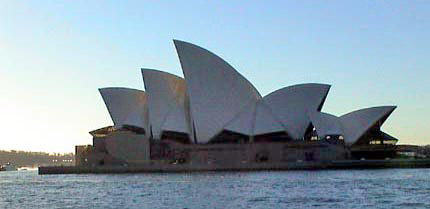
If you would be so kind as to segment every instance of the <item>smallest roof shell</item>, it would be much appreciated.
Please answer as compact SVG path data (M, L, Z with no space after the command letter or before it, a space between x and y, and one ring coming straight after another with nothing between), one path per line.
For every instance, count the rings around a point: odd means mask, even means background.
M339 117L327 113L321 112L310 112L309 115L311 122L315 128L319 138L322 139L326 136L329 135L344 135L344 133Z

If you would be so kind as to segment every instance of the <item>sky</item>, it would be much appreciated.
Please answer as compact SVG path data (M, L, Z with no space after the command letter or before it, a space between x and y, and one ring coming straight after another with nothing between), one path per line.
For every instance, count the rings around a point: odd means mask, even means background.
M0 131L0 149L57 152L73 152L76 145L93 143L88 131L113 124L97 89L104 87L126 87L144 89L140 68L158 69L183 76L172 40L177 39L197 44L219 55L255 85L262 95L286 86L302 83L324 83L333 85L322 111L340 116L353 110L380 105L397 105L398 107L381 129L398 138L400 144L430 144L430 46L430 1L373 1L183 1L29 1L0 0Z

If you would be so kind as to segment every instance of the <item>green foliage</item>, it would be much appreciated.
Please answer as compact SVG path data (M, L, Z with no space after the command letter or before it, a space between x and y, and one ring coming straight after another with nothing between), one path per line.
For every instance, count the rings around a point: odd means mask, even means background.
M51 153L37 152L15 151L16 150L6 151L0 150L0 166L9 162L13 165L19 167L34 167L52 165L74 165L74 153Z

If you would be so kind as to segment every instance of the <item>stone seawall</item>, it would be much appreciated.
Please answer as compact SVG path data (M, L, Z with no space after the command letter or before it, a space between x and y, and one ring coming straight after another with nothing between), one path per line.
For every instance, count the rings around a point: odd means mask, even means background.
M38 171L40 175L53 174L86 174L91 173L95 174L118 173L162 173L193 172L227 171L253 171L276 170L308 170L331 169L371 169L394 168L430 168L430 159L422 159L418 160L412 159L395 159L393 160L354 160L336 161L328 163L303 162L289 163L269 163L247 164L232 166L208 165L174 164L165 165L155 164L151 164L139 166L98 166L94 167L80 166L59 166L39 167Z

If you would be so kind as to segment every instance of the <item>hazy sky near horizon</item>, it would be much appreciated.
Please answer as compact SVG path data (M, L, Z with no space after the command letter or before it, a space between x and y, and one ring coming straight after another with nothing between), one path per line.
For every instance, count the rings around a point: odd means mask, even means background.
M194 43L212 51L226 60L255 85L262 95L292 84L315 82L331 84L332 88L322 111L338 115L366 107L382 105L397 105L397 108L381 129L400 139L400 143L430 144L430 43L430 1L211 1L26 1L0 0L0 125L2 132L0 140L0 149L12 149L55 152L73 152L75 145L93 143L88 131L113 124L97 89L103 87L127 87L144 89L140 71L141 67L158 69L183 76L172 40L177 39Z

